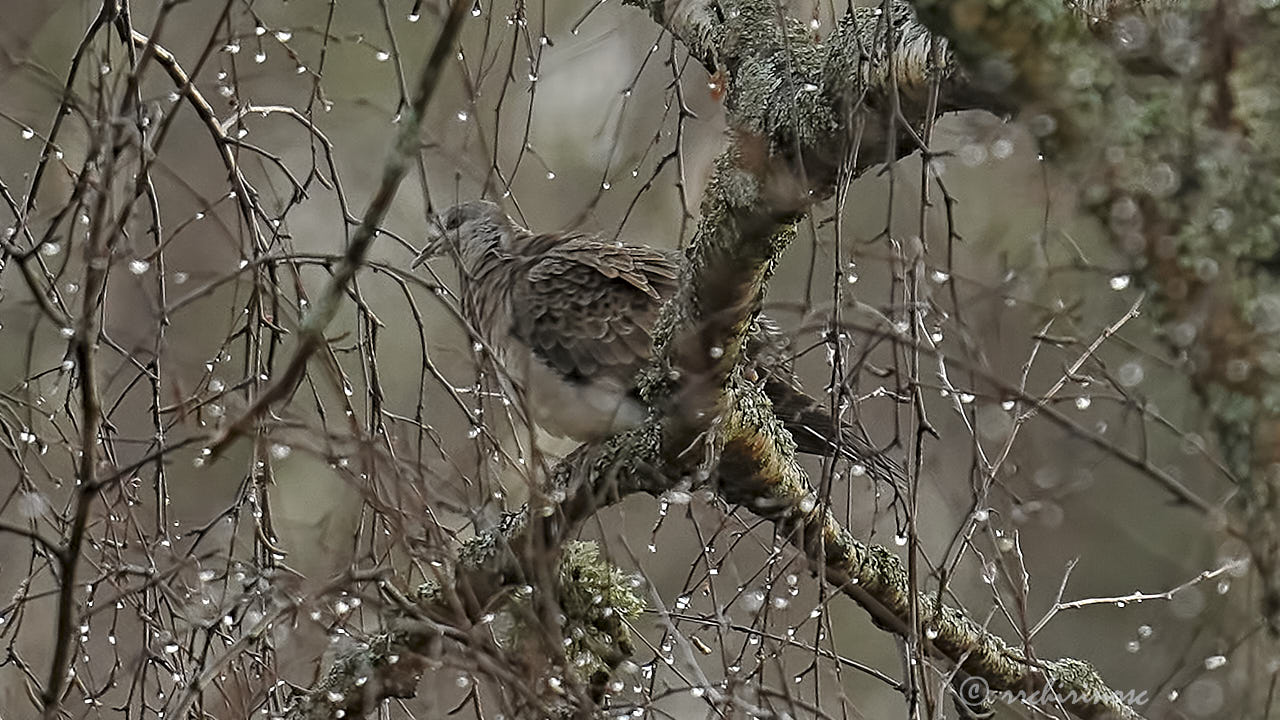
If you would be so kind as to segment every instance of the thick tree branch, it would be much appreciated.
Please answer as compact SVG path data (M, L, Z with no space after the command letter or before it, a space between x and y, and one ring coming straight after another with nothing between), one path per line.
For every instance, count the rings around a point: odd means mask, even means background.
M925 646L998 690L1055 688L1078 717L1138 718L1085 662L1070 660L1035 663L930 593L915 596L902 561L890 551L858 542L818 500L794 457L794 443L775 418L766 397L735 373L746 331L761 302L773 266L793 235L788 224L813 202L829 196L838 172L861 170L919 149L898 140L912 136L902 117L883 124L885 108L925 108L930 72L943 79L945 106L1002 109L992 94L954 70L943 48L915 22L907 5L894 4L895 63L884 64L885 23L870 9L845 20L824 45L799 23L778 17L776 4L765 0L648 2L648 12L684 43L701 64L727 78L726 110L734 135L704 195L701 218L679 295L666 307L655 340L655 360L641 389L655 410L646 426L578 450L559 464L552 482L528 509L470 543L426 602L428 611L450 624L472 624L512 585L540 575L548 555L599 509L637 491L658 495L682 482L714 482L723 498L775 523L784 537L804 553L814 571L869 612L877 625L899 635L921 637ZM342 673L332 673L301 703L320 716L339 707L323 699L341 695ZM369 686L386 689L342 710L366 712L402 688L395 682L372 682ZM374 650L358 662L365 669L379 666ZM941 67L929 68L928 57L944 57ZM397 647L413 645L393 634Z
M1084 32L1074 15L1048 0L979 5L955 0L915 0L915 6L932 29L948 38L968 68L999 67L1012 99L1029 112L1059 161L1089 189L1085 200L1108 229L1117 248L1131 259L1137 278L1154 290L1168 348L1185 363L1193 386L1207 410L1229 467L1243 482L1238 506L1247 524L1251 555L1263 578L1262 603L1273 633L1280 633L1280 361L1280 193L1280 115L1272 98L1280 79L1273 52L1280 43L1280 11L1250 3L1229 2L1164 15L1147 3L1126 3L1110 12L1116 27L1109 46ZM962 12L981 21L960 23Z
M793 235L787 223L811 203L828 195L837 173L857 140L865 167L886 157L861 151L879 144L892 158L916 148L894 151L888 134L876 137L871 109L896 85L908 96L928 85L873 72L872 35L855 20L843 24L825 48L795 22L778 20L773 2L681 3L651 3L648 10L709 68L724 72L729 81L726 107L735 135L705 193L700 224L680 294L665 310L655 342L655 362L643 390L657 411L646 427L580 450L563 462L546 497L566 499L549 513L535 509L531 517L551 516L545 521L514 523L480 541L492 550L474 565L457 564L451 581L472 599L467 616L486 606L506 581L534 573L527 562L566 537L597 510L634 491L659 494L684 479L718 478L722 496L774 522L825 578L868 610L879 626L904 636L928 631L933 649L997 689L1036 688L1051 684L1084 700L1070 707L1081 717L1136 717L1084 664L1068 660L1033 668L1024 657L956 611L921 596L921 628L911 628L911 593L901 561L889 551L860 544L816 499L794 457L794 444L778 423L764 396L734 376L747 328L759 306L772 266ZM901 50L928 40L919 30L900 34ZM926 55L907 52L904 68ZM902 5L894 22L911 20ZM312 690L311 698L327 692L327 685Z

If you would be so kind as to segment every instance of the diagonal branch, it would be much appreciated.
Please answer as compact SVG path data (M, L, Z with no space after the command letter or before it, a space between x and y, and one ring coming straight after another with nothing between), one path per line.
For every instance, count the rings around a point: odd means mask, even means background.
M918 149L879 128L876 107L889 107L890 92L902 92L905 107L925 107L926 69L942 75L948 108L964 105L997 109L990 95L972 85L948 60L942 68L929 68L921 49L937 42L915 22L906 4L892 5L899 76L879 71L885 25L871 9L855 13L822 45L797 22L778 18L776 4L765 0L653 2L644 4L654 19L675 35L704 66L728 78L725 105L734 135L705 192L700 222L678 296L665 307L655 337L655 359L642 384L642 394L655 410L645 426L579 449L559 464L543 497L558 501L552 506L529 508L472 542L443 581L456 590L428 597L427 611L463 625L477 621L515 578L538 577L537 564L599 509L638 491L658 495L683 481L716 479L721 496L771 521L828 582L868 611L877 625L895 634L928 638L925 646L997 690L1053 688L1078 717L1138 718L1087 664L1071 659L1036 663L956 610L913 590L901 560L889 550L860 543L816 498L794 456L795 446L760 391L735 373L746 331L758 309L773 267L793 235L789 224L813 202L829 196L838 173L856 148L855 172ZM382 698L404 691L403 683L370 681L358 700L341 691L345 675L337 671L309 690L294 717L320 717L338 710L367 713ZM384 635L396 654L429 652L403 633ZM357 663L365 669L385 664L385 656L372 649ZM910 128L890 123L896 133L910 137ZM335 697L351 704L325 703Z

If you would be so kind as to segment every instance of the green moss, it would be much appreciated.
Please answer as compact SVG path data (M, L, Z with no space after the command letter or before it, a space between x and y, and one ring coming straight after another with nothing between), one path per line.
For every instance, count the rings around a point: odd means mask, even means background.
M599 546L592 542L573 541L565 544L559 565L558 580L558 602L563 624L560 629L565 639L564 651L570 672L583 682L600 685L603 679L612 676L617 668L634 654L635 647L628 623L637 618L647 605L633 590L638 584L636 578L611 564L600 556ZM527 638L540 637L540 632L531 632L522 624L534 614L525 612L513 613L516 620L506 641L519 645ZM517 602L528 603L529 598L518 598Z

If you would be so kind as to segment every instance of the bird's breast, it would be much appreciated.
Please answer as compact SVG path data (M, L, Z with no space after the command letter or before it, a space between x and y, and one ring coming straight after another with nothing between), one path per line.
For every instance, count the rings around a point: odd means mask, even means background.
M523 403L532 421L550 434L585 442L596 440L642 424L646 414L644 406L632 394L631 389L612 379L572 381L533 355L524 345L514 340L500 358L514 386L514 391Z

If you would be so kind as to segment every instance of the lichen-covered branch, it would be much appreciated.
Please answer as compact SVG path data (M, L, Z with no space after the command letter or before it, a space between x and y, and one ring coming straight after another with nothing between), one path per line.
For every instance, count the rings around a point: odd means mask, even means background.
M1273 55L1280 44L1280 10L1266 4L1228 2L1153 9L1136 3L1110 13L1115 29L1105 44L1084 31L1076 16L1047 0L987 4L946 0L919 0L914 3L932 29L948 38L967 67L999 68L1013 100L1031 113L1057 160L1081 181L1086 201L1130 260L1138 279L1155 291L1166 345L1186 365L1193 387L1208 411L1222 452L1241 485L1237 506L1248 526L1244 535L1263 580L1263 609L1273 632L1280 632L1280 369L1280 283L1277 278L1280 236L1280 111L1274 96L1280 77Z
M737 373L745 335L761 303L773 266L792 238L791 222L814 202L829 197L840 172L856 172L915 151L908 115L927 107L931 78L941 80L942 110L957 107L1004 108L1000 100L955 69L945 45L922 30L906 4L895 4L887 20L872 10L858 10L822 43L801 23L782 17L772 0L739 0L640 3L709 70L726 79L725 107L733 135L704 194L700 220L679 294L664 310L655 338L655 358L641 389L654 411L645 426L579 449L559 464L551 481L524 511L470 542L421 599L426 611L463 625L478 622L518 586L547 595L547 565L581 524L602 508L638 491L658 495L681 483L712 484L725 499L773 522L825 580L866 609L880 627L900 635L919 637L929 650L998 689L1056 688L1078 699L1066 705L1080 717L1137 718L1085 663L1074 660L1034 663L961 613L913 589L901 560L890 551L858 542L818 500L794 456L795 446L762 393ZM307 694L307 702L320 703L343 680L332 675ZM894 38L893 65L883 38ZM890 109L905 116L883 123Z

